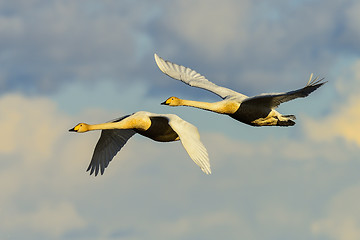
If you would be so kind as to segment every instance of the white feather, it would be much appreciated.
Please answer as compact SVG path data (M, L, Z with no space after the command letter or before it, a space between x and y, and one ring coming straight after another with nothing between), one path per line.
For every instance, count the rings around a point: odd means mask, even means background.
M201 88L212 92L218 95L223 99L232 97L236 97L245 98L246 96L242 94L236 92L230 89L218 86L208 80L203 76L195 71L189 68L173 63L169 61L166 61L160 57L156 54L154 54L155 60L160 70L167 75L177 80L179 80L189 85L189 86Z
M169 124L175 132L179 135L181 143L189 155L192 160L201 168L201 170L207 174L211 174L210 164L208 155L207 151L205 147L200 140L200 135L197 128L193 125L185 121L176 115L170 114L166 114L162 115L169 119Z

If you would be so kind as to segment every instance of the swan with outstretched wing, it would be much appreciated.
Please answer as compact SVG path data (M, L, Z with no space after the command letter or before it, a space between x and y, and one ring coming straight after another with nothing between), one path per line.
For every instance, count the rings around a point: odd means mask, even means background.
M200 136L196 127L188 122L173 114L158 114L142 111L113 120L110 122L92 125L84 123L80 123L68 131L81 133L93 130L102 130L101 135L97 143L90 163L87 171L90 171L90 175L94 173L95 177L100 171L102 175L110 162L132 136L137 133L155 141L164 142L180 141L190 157L201 169L204 173L209 174L211 173L210 165L207 150L200 140Z
M313 78L313 74L310 75L310 78L306 86L297 90L281 93L266 93L251 97L245 95L224 87L219 86L207 80L204 76L189 68L165 60L155 54L155 60L160 70L170 77L183 82L190 86L204 89L214 93L221 97L222 101L212 103L196 101L186 100L175 97L170 97L161 104L172 106L188 106L203 109L221 114L225 114L239 121L252 126L291 126L295 124L295 115L283 115L275 110L280 104L294 99L306 97L311 93L326 83L323 78L319 79L319 77Z

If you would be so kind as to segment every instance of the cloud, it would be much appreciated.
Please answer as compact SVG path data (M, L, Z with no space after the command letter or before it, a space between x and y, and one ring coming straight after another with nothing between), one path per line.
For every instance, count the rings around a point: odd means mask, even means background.
M198 51L207 53L211 58L215 58L224 54L230 51L234 51L239 52L245 45L244 43L248 41L247 30L246 25L249 18L249 11L251 7L250 1L244 0L242 1L228 0L220 2L214 0L210 1L199 0L190 2L177 1L168 5L165 5L167 9L165 13L168 20L162 23L166 29L174 34L179 38L184 40L187 44ZM239 49L230 49L237 44Z
M336 107L336 111L328 117L321 119L308 119L306 122L308 134L314 139L320 141L330 141L337 138L342 138L351 143L351 142L357 144L360 148L360 137L358 133L360 132L360 127L357 120L360 116L359 107L360 109L360 98L356 97L351 97L345 105L341 105Z
M68 231L73 229L77 229L85 227L86 221L81 217L72 204L63 202L53 206L52 204L45 204L40 207L40 209L34 209L34 211L26 213L17 213L7 217L6 220L1 223L2 227L11 232L16 232L21 229L31 232L39 232L48 236L52 237L57 238Z
M101 3L84 1L75 2L71 1L50 1L46 2L40 1L30 1L23 4L2 3L3 10L0 14L0 34L4 36L0 42L0 46L5 49L2 54L0 70L3 76L1 82L4 90L18 89L25 92L47 93L54 91L59 87L71 81L89 82L101 79L116 79L123 78L126 82L130 75L134 76L135 63L138 61L135 55L139 46L136 40L138 34L147 18L149 10L147 2L143 2L139 4L113 1ZM12 14L6 14L7 10Z
M358 167L358 150L341 143L333 142L320 143L308 138L306 134L293 138L295 128L288 129L274 128L265 129L240 127L233 129L234 135L230 137L217 130L202 127L201 122L208 120L207 115L195 115L194 124L198 125L202 140L209 151L213 174L209 176L202 173L187 155L180 142L170 143L158 143L140 136L134 136L110 164L103 176L94 177L85 172L100 132L91 132L83 134L72 134L66 131L80 121L95 123L108 120L106 116L117 116L119 111L126 113L127 109L113 107L103 110L98 106L86 105L86 100L80 108L70 114L63 111L49 98L25 96L21 94L7 94L0 98L2 131L11 137L1 138L0 188L3 192L0 196L1 216L9 221L0 225L1 232L16 239L38 239L39 237L65 239L72 236L89 239L101 239L120 237L132 239L155 238L185 239L204 236L208 239L217 239L222 236L241 236L247 239L278 239L285 235L287 239L295 235L302 239L309 239L314 233L308 228L310 224L322 219L316 212L338 189L353 183ZM93 96L93 92L84 90L84 94L75 96L86 99ZM121 93L117 102L126 102L128 95ZM143 92L137 96L137 101L149 100ZM183 117L192 122L193 115ZM65 93L69 98L75 94ZM340 157L346 161L335 161ZM6 146L6 139L12 144Z
M134 2L116 1L97 2L93 1L76 1L23 1L19 4L2 2L0 16L0 45L3 50L0 60L0 82L2 92L17 90L28 93L51 93L60 89L67 84L77 82L91 84L96 81L113 80L119 87L134 80L144 82L151 79L153 88L149 90L149 94L154 94L159 89L171 89L173 85L167 85L161 80L153 60L153 53L158 52L161 56L193 68L219 84L241 90L250 95L261 92L288 90L294 82L307 77L310 72L315 72L321 75L325 74L337 64L339 58L348 56L357 49L356 44L348 44L358 32L352 25L356 18L352 11L358 6L350 1L341 2L329 0L325 7L322 3L313 2L295 3L286 1L278 1L271 5L264 1L254 3L247 0L240 1L228 0L224 2L196 0L190 4L182 1L175 1L171 3L160 1L147 2L142 0ZM190 94L185 89L183 94Z
M196 1L190 6L180 1L169 4L162 1L146 2L107 1L103 3L92 1L83 2L27 1L0 1L0 44L3 50L0 59L0 81L2 92L0 99L0 190L1 233L14 239L67 238L102 239L116 238L135 239L153 238L158 239L212 239L240 237L246 239L309 239L320 236L336 238L357 237L359 220L349 207L354 204L350 199L358 200L358 188L353 185L358 175L359 138L354 134L359 130L352 120L358 117L356 107L360 104L357 65L351 62L351 68L336 69L326 77L336 84L336 91L329 82L322 91L330 98L327 117L299 116L295 128L250 128L223 116L186 108L164 108L158 104L175 91L190 95L191 89L161 75L153 60L153 48L162 56L180 64L194 68L218 84L248 92L281 91L294 86L292 82L304 78L304 85L310 71L326 73L335 66L339 67L339 58L348 64L348 46L343 45L357 30L348 24L357 18L349 9L355 5L330 0L325 6L321 3L299 2L297 6L279 1L274 4L227 1L222 5L217 2ZM196 125L209 152L213 172L211 176L204 175L188 156L180 143L160 143L138 136L132 138L110 164L103 176L94 177L85 172L100 132L72 135L66 131L80 121L96 123L138 110L175 113ZM57 90L57 94L40 97L35 93L47 93ZM197 96L203 91L196 89L192 93ZM4 93L19 88L19 93ZM356 45L350 45L351 50L356 50ZM337 138L356 143L349 144Z
M63 126L67 123L65 118L55 112L55 104L44 98L30 98L30 100L20 95L14 94L10 94L3 96L0 100L0 112L1 116L0 121L1 131L4 137L0 139L0 153L11 154L22 152L37 158L30 160L45 159L49 157L53 151L55 146L54 144L58 138L59 132L59 126Z
M345 44L343 45L347 45L349 49L354 49L352 50L358 53L360 50L358 42L360 38L360 33L359 29L356 25L358 24L356 24L360 19L357 13L360 9L360 5L359 2L351 2L348 6L345 11L344 18L344 26L345 30L341 36L339 36L340 40Z
M332 106L331 112L326 117L315 119L307 119L305 127L308 134L312 139L319 141L331 141L337 138L344 139L350 143L354 143L358 146L360 146L360 135L359 137L360 128L358 122L360 115L360 99L358 95L358 91L360 88L360 70L359 72L360 61L356 60L344 69L343 72L346 72L345 76L340 76L335 83L337 92L335 96L336 100Z
M345 189L341 191L332 198L327 205L325 210L324 217L321 218L314 222L311 226L312 231L317 235L324 235L330 237L331 239L344 240L355 240L360 238L360 213L359 208L356 207L360 199L360 187L356 185Z
M335 87L336 93L339 97L336 98L338 104L344 104L344 100L348 100L348 98L353 96L357 96L357 94L360 89L360 59L352 57L352 58L343 61L339 71L339 74L336 79L335 83Z
M69 161L62 161L56 162L57 158L63 150L64 135L69 125L70 119L58 112L56 105L48 99L39 97L27 97L17 94L8 94L0 97L0 108L1 114L0 123L2 135L0 139L0 152L2 168L0 172L0 187L3 193L0 198L0 205L4 207L1 212L5 220L1 224L1 231L10 235L27 234L36 236L40 233L53 237L57 237L70 230L84 227L86 222L79 214L73 204L60 198L49 200L47 195L56 187L57 192L63 191L56 182L62 181L53 173L62 168L65 164L75 165Z
M255 3L247 1L226 1L222 4L214 3L209 3L199 0L190 4L180 1L165 6L165 16L158 23L167 31L162 31L154 44L161 46L159 54L164 57L195 69L218 84L245 91L244 93L251 95L267 91L285 91L294 87L293 82L306 81L308 74L312 73L329 76L329 69L333 69L337 65L340 58L349 56L348 46L345 42L355 30L348 26L348 22L344 21L348 15L353 3L347 2L330 1L325 5L319 2L278 1L269 5L265 0ZM340 28L346 32L339 33Z
M160 239L183 239L188 237L189 233L193 233L192 236L198 239L202 238L211 239L215 239L224 238L231 239L237 233L241 232L241 236L247 239L256 239L253 233L253 229L239 214L231 212L225 211L214 211L201 216L188 216L178 219L172 221L162 222L158 222L159 225L154 227L164 230L156 233L155 238ZM214 230L215 229L217 230L215 234L210 229ZM151 229L146 229L147 232Z

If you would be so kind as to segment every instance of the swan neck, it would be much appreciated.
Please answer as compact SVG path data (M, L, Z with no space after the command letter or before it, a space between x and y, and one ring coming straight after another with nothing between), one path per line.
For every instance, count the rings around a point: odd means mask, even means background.
M130 116L118 122L112 122L97 124L92 125L88 125L88 130L96 130L115 129L136 129L144 131L148 129L151 125L151 121L148 117L144 117Z
M190 100L181 100L180 105L184 106L188 106L198 108L223 114L231 114L235 112L238 108L240 104L235 102L229 101L223 101L211 103L207 102L194 101Z
M115 129L114 123L101 123L103 124L98 124L88 125L88 127L89 131L94 130L98 130L111 129Z
M180 105L193 107L200 108L205 110L209 110L214 111L214 108L212 103L196 101L188 100L181 100Z

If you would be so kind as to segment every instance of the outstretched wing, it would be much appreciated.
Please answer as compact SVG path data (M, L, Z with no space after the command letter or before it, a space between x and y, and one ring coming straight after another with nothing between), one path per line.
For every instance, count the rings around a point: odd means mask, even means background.
M197 128L193 125L185 121L179 117L175 115L171 114L166 114L162 115L169 119L169 124L178 135L183 146L189 155L192 160L201 168L201 170L207 174L211 174L210 164L207 151L205 147L200 140L200 136Z
M312 79L313 74L311 74L310 78L306 86L300 89L283 93L271 93L263 94L248 98L243 101L243 103L260 106L266 106L264 107L274 108L278 107L281 103L289 101L298 98L302 97L306 97L311 93L327 82L323 81L324 78L319 79L319 77Z
M113 158L120 150L125 144L136 132L131 129L112 129L108 130L102 130L101 135L97 143L90 163L86 171L90 171L90 175L94 173L96 177L100 169L101 174L103 174L105 169Z
M156 54L154 54L155 60L160 70L167 75L174 79L179 80L189 85L189 86L201 88L212 92L224 99L228 97L239 96L246 97L243 95L230 89L218 86L208 80L203 76L191 69L177 64L166 61L160 57Z

